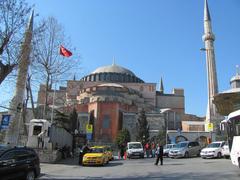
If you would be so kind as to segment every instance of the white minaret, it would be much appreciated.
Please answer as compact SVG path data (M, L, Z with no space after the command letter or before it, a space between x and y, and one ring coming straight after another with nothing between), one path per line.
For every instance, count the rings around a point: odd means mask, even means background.
M215 57L214 48L214 43L215 37L212 31L211 20L210 14L209 11L208 4L207 0L205 0L204 15L204 34L202 38L205 44L206 60L207 71L208 89L208 105L206 117L206 123L214 123L218 116L216 112L216 108L214 104L213 105L213 100L214 96L218 93L218 85L216 69Z
M21 110L23 107L23 102L25 97L26 85L28 71L28 67L30 63L31 42L32 41L33 21L34 11L32 11L26 30L23 42L21 48L20 56L19 59L18 72L16 86L15 93L10 105L10 109L9 113L11 116L9 127L6 132L5 139L5 143L9 143L12 145L18 145L19 137L20 130L22 129L24 125L20 122L22 121L21 114Z

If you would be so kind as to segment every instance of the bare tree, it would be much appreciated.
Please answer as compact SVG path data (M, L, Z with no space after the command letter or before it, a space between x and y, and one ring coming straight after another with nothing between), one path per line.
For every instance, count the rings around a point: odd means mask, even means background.
M30 11L30 7L25 2L25 0L0 0L0 20L1 18L0 25L0 57L1 55L0 64L0 84L4 81L7 76L11 73L18 64L18 59L19 48L21 45L21 41L23 37L23 31L27 23L26 24L27 19L27 15Z
M47 114L48 100L48 92L52 87L53 83L55 83L77 64L75 62L70 56L70 60L64 60L64 58L60 56L59 49L60 45L64 45L71 49L71 46L66 37L63 28L57 21L54 17L50 17L46 20L43 20L42 24L46 27L39 37L37 41L35 41L33 49L34 57L34 65L33 63L34 69L38 72L37 74L41 80L45 82L45 95L44 116L48 115Z

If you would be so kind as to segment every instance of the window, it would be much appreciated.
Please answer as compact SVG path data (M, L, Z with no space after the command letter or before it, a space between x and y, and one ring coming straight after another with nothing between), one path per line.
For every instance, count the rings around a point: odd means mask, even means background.
M39 135L37 134L41 133L42 127L43 126L35 125L33 128L33 135Z
M193 141L192 143L191 141L188 146L189 147L193 147L194 145Z
M102 127L106 129L109 128L110 124L110 116L108 115L104 115L103 119L103 123Z
M15 152L14 151L10 151L8 152L3 155L2 154L1 160L14 159L15 157Z

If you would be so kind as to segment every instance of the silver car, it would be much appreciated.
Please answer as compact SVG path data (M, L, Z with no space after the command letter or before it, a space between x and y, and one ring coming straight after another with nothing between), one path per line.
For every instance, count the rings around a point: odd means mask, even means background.
M173 158L184 157L188 158L189 157L196 156L200 156L201 147L200 146L198 142L184 141L182 142L180 142L176 144L175 148L172 148L169 152L169 157Z
M168 156L170 149L175 148L176 144L166 144L166 146L165 144L163 148L165 149L163 149L164 153L164 156Z

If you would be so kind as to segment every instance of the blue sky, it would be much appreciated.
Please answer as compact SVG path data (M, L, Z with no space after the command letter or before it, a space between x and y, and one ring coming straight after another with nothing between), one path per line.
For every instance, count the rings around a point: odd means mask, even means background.
M30 4L35 4L35 11L40 14L36 19L36 21L40 20L49 16L53 16L64 26L65 34L71 38L71 42L81 56L79 62L82 68L77 73L77 79L93 71L98 67L112 64L113 56L116 60L116 64L129 69L146 82L159 83L162 76L166 93L171 93L173 88L183 88L185 91L185 103L186 113L195 114L201 116L205 116L207 101L207 80L206 71L205 54L199 50L204 45L202 41L203 29L203 18L204 0L60 0L26 0ZM215 44L215 49L219 91L223 91L230 88L229 83L230 78L235 74L236 70L235 66L240 63L240 23L239 19L240 15L240 0L208 0L212 20L213 30L216 37Z

